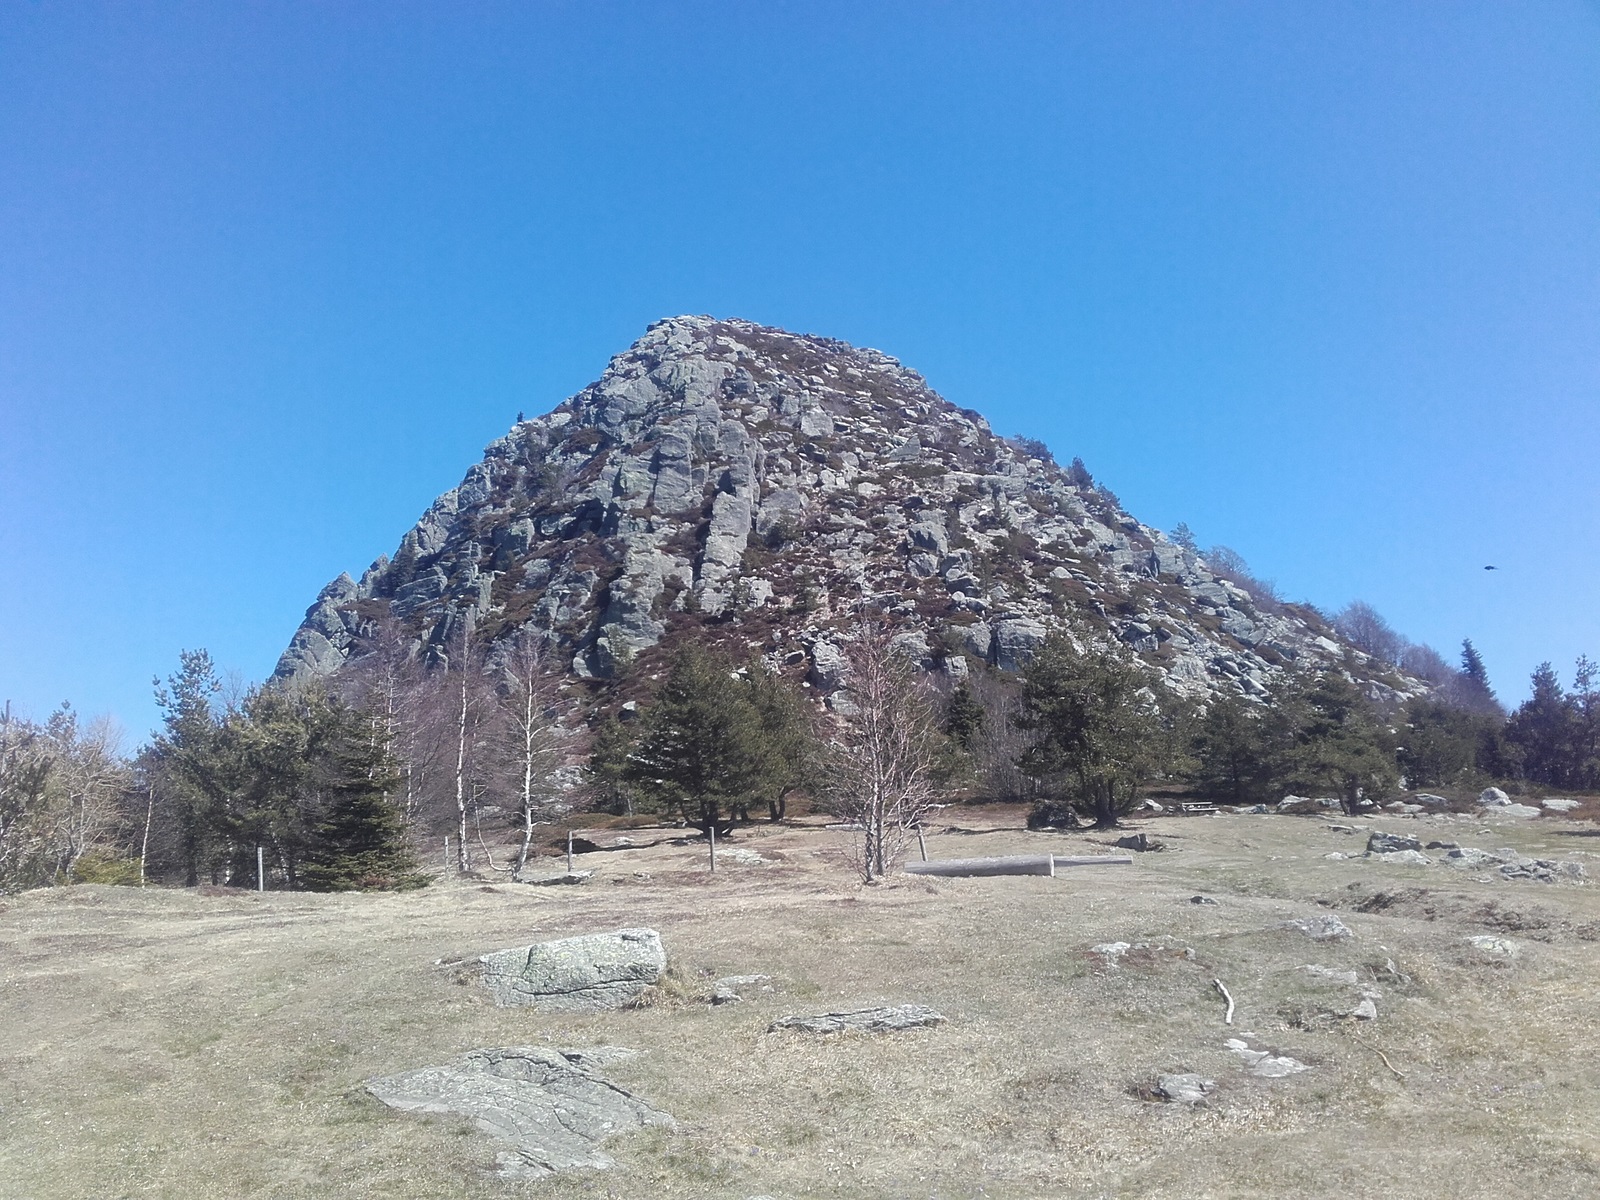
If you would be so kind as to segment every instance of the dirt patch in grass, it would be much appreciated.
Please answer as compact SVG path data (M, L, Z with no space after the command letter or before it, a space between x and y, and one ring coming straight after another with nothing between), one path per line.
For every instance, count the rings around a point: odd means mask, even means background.
M1063 869L1057 878L899 879L862 888L840 866L838 835L813 822L750 828L728 842L774 861L707 870L704 846L659 844L578 857L596 876L585 886L537 889L496 879L451 881L399 896L322 896L77 887L9 897L0 913L0 1192L42 1200L84 1196L642 1197L1517 1196L1593 1195L1600 1166L1600 1078L1589 1036L1600 900L1594 887L1524 883L1321 855L1339 842L1317 820L1231 816L1141 821L1169 847L1128 867ZM463 1121L395 1115L364 1094L365 1079L447 1061L475 1046L629 1045L645 1052L607 1069L616 1080L674 1114L680 1126L612 1143L615 1170L519 1185L492 1176L494 1146ZM494 1008L475 981L474 955L536 940L637 925L661 930L674 973L650 1004L619 1013L550 1015ZM929 836L933 857L1104 850L1084 835L1026 832L1021 808L966 806L952 831ZM880 1003L926 1003L948 1016L943 1026L882 1037L766 1033L780 1015ZM1560 822L1502 826L1481 840L1474 824L1432 814L1404 824L1450 840L1552 855ZM1312 1066L1284 1079L1254 1077L1225 1042L1233 1036ZM1153 1100L1156 1075L1190 1071L1218 1083L1202 1108ZM703 1000L712 978L770 974L774 988L716 1008ZM1335 908L1355 937L1320 943L1280 925ZM1464 940L1489 931L1522 944L1515 960L1495 960ZM1346 1018L1365 990L1378 994L1376 1022ZM1230 1028L1216 978L1237 1001Z

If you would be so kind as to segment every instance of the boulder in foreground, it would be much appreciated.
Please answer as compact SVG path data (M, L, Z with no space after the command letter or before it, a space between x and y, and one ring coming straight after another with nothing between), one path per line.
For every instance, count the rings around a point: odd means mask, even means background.
M666 970L666 956L659 934L650 928L633 928L609 933L575 937L482 955L483 981L500 1007L530 1007L553 1012L599 1011L623 1007L637 1000Z
M403 1111L462 1115L472 1119L480 1131L511 1145L496 1156L501 1175L508 1178L537 1178L573 1168L607 1169L615 1163L599 1146L613 1136L651 1126L674 1126L672 1117L635 1096L557 1050L537 1047L475 1049L451 1065L420 1069L369 1081L366 1089L385 1104Z

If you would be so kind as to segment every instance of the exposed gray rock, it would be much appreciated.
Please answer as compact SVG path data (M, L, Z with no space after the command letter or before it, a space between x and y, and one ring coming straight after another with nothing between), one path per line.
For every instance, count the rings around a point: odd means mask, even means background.
M1434 865L1434 860L1419 850L1409 849L1398 850L1373 854L1370 856L1386 863L1396 865L1429 866Z
M1216 1088L1215 1082L1193 1073L1165 1074L1158 1076L1154 1090L1156 1094L1171 1102L1195 1105L1203 1103L1207 1095Z
M1518 803L1509 803L1497 806L1493 810L1494 815L1503 817L1526 818L1539 816L1542 811L1538 808Z
M658 933L645 927L611 933L582 936L496 952L482 957L483 981L499 1006L535 1007L544 1011L595 1011L622 1007L634 1001L660 979L667 966L665 952Z
M726 976L715 980L712 986L710 999L713 1005L722 1005L741 1002L746 992L758 991L773 992L770 976L762 974Z
M1409 850L1416 851L1422 848L1420 839L1410 836L1374 831L1369 834L1367 849L1368 853L1381 854Z
M367 1090L390 1107L409 1112L462 1115L471 1119L480 1131L510 1146L496 1156L501 1175L508 1178L537 1178L572 1169L605 1169L615 1162L600 1146L612 1137L650 1127L672 1127L673 1117L595 1073L585 1064L582 1051L575 1062L570 1053L539 1047L475 1049L450 1065L424 1068L368 1081Z
M1239 1039L1228 1039L1224 1046L1240 1057L1249 1073L1266 1078L1281 1078L1311 1069L1308 1065L1291 1057L1275 1054L1270 1051L1252 1048L1246 1041Z
M1547 810L1559 813L1567 813L1581 806L1581 801L1565 798L1547 798L1541 801L1541 806Z
M816 1033L859 1032L891 1032L938 1025L946 1020L943 1015L928 1007L910 1004L895 1006L883 1006L811 1015L793 1015L781 1018L769 1025L769 1031L792 1030Z
M1280 927L1298 932L1314 940L1321 941L1341 940L1353 936L1353 931L1336 916L1332 914L1324 914L1313 917L1293 919L1283 922Z
M688 315L656 323L590 385L546 414L516 424L405 534L393 559L378 559L356 585L341 577L313 605L278 666L279 678L328 676L373 649L383 616L399 619L405 636L433 660L468 611L495 640L529 630L549 638L577 678L600 679L674 636L707 637L691 608L743 625L769 657L791 649L762 610L806 601L803 645L837 639L862 604L878 607L936 652L919 658L920 669L936 669L951 649L1011 670L1027 661L1051 625L1069 613L1085 615L1084 641L1119 644L1142 656L1186 696L1241 694L1257 700L1289 664L1310 670L1343 662L1348 648L1313 615L1266 604L1121 510L1111 496L1081 489L1043 455L1023 453L995 436L983 420L939 398L919 375L878 351L736 321ZM1403 681L1400 690L1363 676L1365 689L1393 703L1426 690L1421 681Z
M1464 940L1478 950L1495 957L1514 958L1520 954L1520 947L1512 940L1492 935L1472 935Z
M1478 799L1479 804L1485 806L1503 806L1511 803L1509 795L1498 787L1488 787L1481 792Z

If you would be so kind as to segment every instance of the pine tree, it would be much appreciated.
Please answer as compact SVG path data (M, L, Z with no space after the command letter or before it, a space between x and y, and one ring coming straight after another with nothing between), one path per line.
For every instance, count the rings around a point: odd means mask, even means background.
M1476 649L1471 638L1463 639L1460 672L1446 689L1446 697L1457 706L1488 715L1504 717L1504 712L1490 684L1486 668L1480 653Z
M406 837L404 815L393 799L399 776L371 726L371 717L332 702L322 714L328 722L325 739L313 768L319 808L301 875L304 886L310 890L329 891L412 888L425 885Z
M1393 786L1396 776L1394 739L1369 701L1340 669L1329 669L1318 675L1303 694L1304 716L1297 721L1292 743L1283 754L1281 772L1288 783L1314 791L1325 788L1335 791L1347 813L1358 812L1362 799Z
M747 669L745 681L746 698L756 714L760 729L760 793L766 799L771 821L781 821L785 817L788 795L805 785L808 770L815 758L815 740L805 699L781 675L766 668L758 658L752 657Z
M987 723L987 715L983 706L974 695L967 681L963 678L951 692L946 704L944 731L966 754L974 754L979 738Z
M1534 782L1556 787L1567 787L1572 783L1577 715L1573 705L1562 689L1555 671L1548 661L1535 668L1531 680L1531 694L1505 724L1505 739L1514 750L1522 776Z
M1215 699L1195 725L1191 749L1194 767L1190 778L1201 795L1235 803L1258 802L1266 798L1270 788L1268 743L1270 722L1264 714L1238 694L1229 693Z
M678 650L658 696L643 717L641 732L625 772L625 780L669 812L676 812L703 831L725 831L736 810L747 810L764 777L761 718L725 661L691 644Z
M1161 682L1141 664L1113 649L1094 647L1080 652L1063 633L1050 635L1023 671L1023 709L1017 725L1038 736L1024 757L1024 769L1037 776L1061 778L1071 799L1092 811L1097 827L1110 828L1137 803L1142 788L1153 776L1173 766L1178 756L1174 742L1176 702Z

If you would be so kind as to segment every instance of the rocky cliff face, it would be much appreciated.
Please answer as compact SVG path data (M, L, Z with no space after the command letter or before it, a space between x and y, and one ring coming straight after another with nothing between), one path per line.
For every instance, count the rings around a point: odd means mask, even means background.
M668 638L719 629L808 675L824 695L838 687L842 662L838 633L864 599L901 621L905 645L931 669L960 675L977 660L1012 669L1024 661L1054 620L1071 616L1132 648L1187 694L1231 689L1258 696L1285 666L1344 662L1375 691L1421 689L1350 652L1316 614L1253 592L1125 513L1112 495L1062 471L1039 446L995 436L981 416L941 399L918 374L878 351L733 320L683 316L656 324L584 391L493 443L456 489L440 497L404 537L393 559L380 559L357 581L343 574L323 590L278 665L279 678L330 674L364 651L380 619L392 615L422 640L439 644L468 613L491 640L530 626L555 636L576 677L603 680Z

